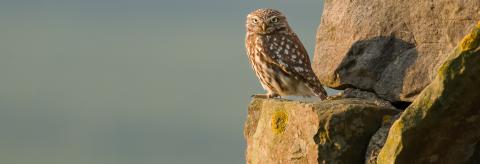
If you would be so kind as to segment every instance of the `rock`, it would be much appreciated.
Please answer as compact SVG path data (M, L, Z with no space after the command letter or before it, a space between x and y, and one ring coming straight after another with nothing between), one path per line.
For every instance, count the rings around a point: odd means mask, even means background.
M361 163L363 162L366 149L371 136L375 133L380 126L384 117L390 117L400 112L395 109L380 107L373 101L354 98L337 100L329 100L308 103L299 101L294 101L279 99L264 99L254 98L251 103L248 110L248 116L245 124L244 133L247 142L246 161L252 164L275 163Z
M386 141L388 134L389 130L393 124L393 122L397 120L400 116L401 113L398 114L392 117L384 117L384 119L381 128L379 128L377 132L372 136L370 140L366 151L365 160L365 164L377 164L377 158Z
M389 1L381 0L326 0L320 25L317 32L317 41L313 67L321 82L327 86L335 89L356 88L376 93L379 97L393 102L400 101L411 102L434 78L440 65L445 61L449 53L472 26L476 20L480 20L480 0L464 0L460 1L450 0L421 1L415 0L393 0Z
M480 35L480 21L475 28L466 36L449 56L446 61L440 68L435 79L422 91L408 108L403 113L398 120L394 122L389 132L387 140L378 157L377 162L381 164L406 163L444 163L448 164L467 163L478 163L480 158L479 154L480 136Z
M372 92L364 91L357 89L352 88L348 88L336 95L328 97L328 99L338 99L353 98L357 98L369 100L373 101L376 105L381 107L388 108L395 108L390 102L382 99L378 97L373 93Z

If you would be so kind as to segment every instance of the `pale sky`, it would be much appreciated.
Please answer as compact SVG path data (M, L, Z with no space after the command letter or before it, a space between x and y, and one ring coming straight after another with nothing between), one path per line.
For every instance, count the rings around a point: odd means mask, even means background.
M221 0L178 0L174 1L132 0L1 0L0 5L0 153L1 163L22 164L38 163L53 164L115 164L234 163L244 163L245 142L243 136L243 127L250 95L264 92L249 65L244 48L245 29L244 24L246 14L256 8L270 7L281 10L288 17L290 24L300 37L312 57L315 44L315 35L320 19L323 0L256 0L227 1Z

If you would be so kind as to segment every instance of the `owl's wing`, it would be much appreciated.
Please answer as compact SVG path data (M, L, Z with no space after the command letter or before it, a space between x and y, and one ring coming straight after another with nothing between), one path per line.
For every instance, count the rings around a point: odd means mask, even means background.
M269 48L269 52L272 64L279 66L283 71L293 76L294 78L301 79L306 82L307 86L313 90L321 99L325 99L327 94L317 77L313 71L309 58L308 53L299 39L293 32L289 37L279 37L276 45L279 45L275 48L275 44L271 44L274 48Z

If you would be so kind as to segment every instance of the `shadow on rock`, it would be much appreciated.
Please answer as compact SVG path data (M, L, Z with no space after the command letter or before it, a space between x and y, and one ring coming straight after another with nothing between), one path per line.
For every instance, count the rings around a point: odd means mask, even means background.
M398 93L401 93L407 69L412 65L413 65L418 55L415 44L409 43L393 36L381 36L370 39L358 41L354 43L341 63L335 71L336 76L342 85L337 89L356 88L376 93L378 96L393 102L400 99Z

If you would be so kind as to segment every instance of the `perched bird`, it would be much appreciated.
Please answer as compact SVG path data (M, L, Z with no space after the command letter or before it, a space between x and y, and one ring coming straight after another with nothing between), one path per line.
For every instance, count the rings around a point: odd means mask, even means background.
M297 36L289 26L286 17L279 11L272 9L259 9L248 14L246 22L246 27L247 31L246 38L246 44L247 54L253 69L260 81L263 87L269 93L254 96L258 97L272 98L282 96L317 96L322 100L326 98L327 94L312 69L308 54L303 45Z

